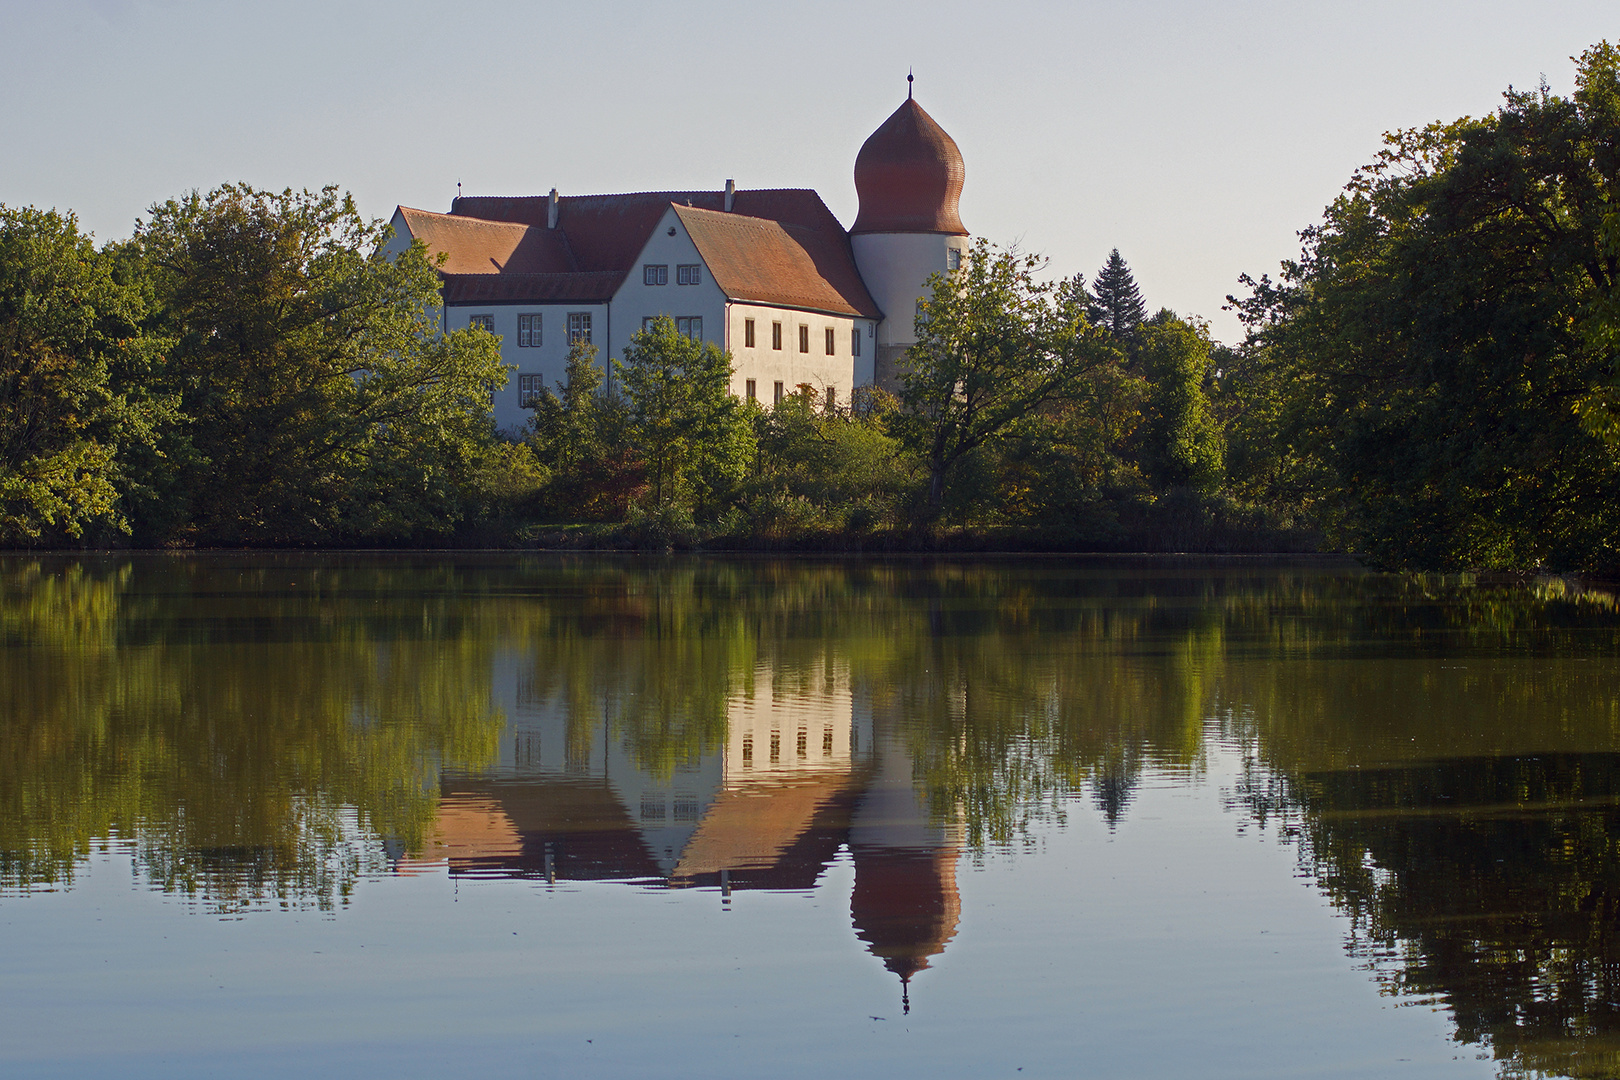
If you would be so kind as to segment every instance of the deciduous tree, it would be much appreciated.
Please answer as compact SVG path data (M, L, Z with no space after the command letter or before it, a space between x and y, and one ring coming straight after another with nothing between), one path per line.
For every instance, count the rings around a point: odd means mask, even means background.
M654 506L714 512L745 477L755 449L754 434L740 403L729 391L732 370L731 355L714 344L682 336L671 319L663 315L633 336L616 368L627 401L629 435L644 458Z
M390 260L379 251L384 225L362 219L350 198L334 189L276 193L230 185L155 206L135 238L155 277L165 331L176 341L165 370L168 384L178 393L198 459L185 480L196 540L220 543L304 543L362 536L382 538L448 531L462 513L462 498L496 448L488 395L506 382L496 339L479 328L441 334L436 322L438 280L420 244Z
M1033 276L1042 263L1038 257L996 250L981 238L959 272L931 277L932 294L916 314L916 344L910 348L901 369L901 410L894 416L897 432L925 463L929 476L928 517L935 520L941 511L951 473L970 453L1013 434L1020 423L1049 404L1087 398L1090 378L1102 368L1116 363L1119 355L1103 333L1088 324L1080 306Z
M1615 342L1601 328L1620 275L1620 256L1607 223L1620 196L1620 51L1602 42L1579 58L1575 96L1510 90L1498 113L1394 133L1375 162L1358 172L1276 283L1263 278L1237 306L1252 327L1249 346L1282 396L1274 437L1282 452L1304 454L1345 541L1385 565L1436 568L1612 568L1620 566L1620 447L1604 438L1603 410L1615 373Z

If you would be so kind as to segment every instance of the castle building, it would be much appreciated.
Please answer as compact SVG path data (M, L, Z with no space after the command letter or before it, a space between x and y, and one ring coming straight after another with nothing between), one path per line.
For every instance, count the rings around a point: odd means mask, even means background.
M670 316L684 335L715 343L733 354L732 393L770 405L807 383L829 404L843 404L862 385L894 385L896 361L914 341L914 315L932 274L957 269L968 247L957 207L965 170L956 142L909 96L864 143L854 164L859 210L854 226L846 231L814 190L805 189L738 190L730 179L720 191L671 191L579 196L456 197L447 214L398 206L387 251L397 253L418 239L440 263L443 326L454 330L479 323L500 337L510 380L493 398L494 420L504 432L520 430L539 390L563 380L567 353L574 342L595 344L602 360L619 355L632 336L657 316Z

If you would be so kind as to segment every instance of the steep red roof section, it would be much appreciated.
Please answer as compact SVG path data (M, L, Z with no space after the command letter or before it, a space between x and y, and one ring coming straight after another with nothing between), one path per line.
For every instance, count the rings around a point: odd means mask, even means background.
M678 205L674 208L718 285L730 299L876 319L883 317L856 270L846 234L836 222L823 228Z
M854 174L860 209L851 233L932 233L968 235L959 217L959 199L965 176L963 158L954 140L910 97L864 143L856 159Z
M421 240L434 255L443 253L447 260L439 267L443 274L528 274L573 271L565 252L554 238L542 236L522 224L482 220L401 207L399 211L414 238Z

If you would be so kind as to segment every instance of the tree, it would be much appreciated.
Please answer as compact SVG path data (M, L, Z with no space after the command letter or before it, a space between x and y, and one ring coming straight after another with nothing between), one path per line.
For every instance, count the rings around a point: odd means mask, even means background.
M661 316L633 336L616 368L628 406L627 429L644 460L654 506L714 512L744 478L755 450L754 434L739 401L729 393L733 358L716 345L680 335L670 317Z
M175 339L163 375L180 399L197 457L184 478L192 537L213 543L300 543L358 537L387 538L448 531L460 517L497 443L489 413L489 394L506 382L496 340L480 328L441 334L435 321L439 282L419 243L392 260L379 252L385 226L360 218L351 198L335 190L270 193L239 184L156 205L134 239L156 282L163 332Z
M1035 282L1033 275L1043 262L1036 256L996 250L981 238L959 272L933 275L931 298L921 306L915 319L916 344L909 349L901 369L901 409L894 418L901 440L924 460L929 476L927 520L936 520L942 510L949 475L970 453L1013 434L1020 424L1047 405L1087 397L1089 379L1117 361L1118 353L1086 320L1080 308L1051 285Z
M1105 328L1119 339L1129 338L1146 317L1146 310L1141 294L1125 261L1115 247L1099 272L1088 294L1089 302L1087 314L1091 322Z
M1224 441L1220 426L1211 411L1205 388L1211 375L1210 342L1206 329L1181 320L1166 308L1140 327L1137 363L1149 384L1144 421L1138 433L1139 459L1145 473L1156 488L1189 487L1207 493L1218 487L1223 477Z
M565 379L554 390L544 388L535 401L527 440L541 462L553 472L546 502L553 512L573 520L622 517L631 496L644 482L643 473L626 440L626 406L622 397L603 392L603 370L596 364L597 350L594 344L579 342L572 345L567 358Z
M1276 376L1267 378L1283 395L1274 438L1282 452L1308 458L1342 541L1391 566L1600 569L1620 567L1620 448L1603 437L1602 408L1615 376L1616 344L1602 330L1602 316L1620 278L1620 259L1607 224L1620 193L1620 51L1602 42L1579 58L1575 97L1511 90L1496 114L1391 134L1376 161L1358 172L1318 225L1306 231L1303 257L1284 266L1281 281L1250 281L1252 296L1234 303L1252 328L1248 346Z
M130 483L129 458L142 447L150 447L173 417L173 403L124 378L142 356L141 323L147 311L141 290L115 278L112 259L96 249L71 214L0 206L0 544L78 539L90 532L106 535L128 530L123 497Z

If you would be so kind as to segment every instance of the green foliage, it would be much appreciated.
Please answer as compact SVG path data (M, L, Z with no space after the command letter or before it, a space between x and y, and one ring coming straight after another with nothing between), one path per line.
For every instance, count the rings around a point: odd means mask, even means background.
M1093 324L1104 328L1122 341L1130 338L1146 318L1146 308L1139 289L1125 261L1115 247L1088 291L1085 287L1083 278L1076 278L1070 288L1086 299L1088 318Z
M1090 327L1073 297L1033 278L1042 261L1036 257L995 250L981 238L959 272L931 277L932 295L916 316L917 343L909 349L901 371L900 407L892 423L903 444L923 461L929 477L927 516L932 521L942 512L950 473L973 453L1011 436L1026 420L1045 407L1089 399L1092 380L1115 364L1118 356L1102 332Z
M488 395L505 381L496 340L478 328L441 335L432 317L439 284L420 244L391 260L378 252L383 227L360 218L351 199L335 190L271 193L232 185L156 206L135 237L156 281L163 331L174 339L164 377L179 396L195 457L187 464L183 485L193 540L215 543L309 543L346 537L384 539L444 531L457 521L496 442L488 412Z
M1213 372L1207 328L1188 324L1166 309L1139 327L1135 361L1148 383L1146 414L1138 432L1139 462L1155 488L1188 487L1207 494L1220 487L1224 471L1224 439L1204 390Z
M127 530L122 494L133 483L129 463L156 442L159 430L173 421L173 403L129 377L142 359L141 327L147 301L138 288L120 279L112 257L96 250L71 214L0 206L0 544L55 542Z
M817 533L856 533L898 524L912 495L915 461L888 431L888 420L895 407L893 398L875 389L860 396L853 407L825 407L814 387L804 383L769 410L755 409L752 414L758 452L746 506L751 535L772 540Z
M603 372L596 362L597 350L593 344L575 343L568 354L565 380L554 391L545 387L536 400L527 438L539 461L551 470L543 501L547 515L568 520L622 520L636 494L645 486L641 461L629 443L627 406L623 396L603 393Z
M1612 209L1620 193L1620 53L1604 42L1581 55L1574 98L1511 90L1497 114L1392 134L1378 160L1358 173L1275 284L1263 277L1237 306L1251 327L1247 414L1268 414L1258 430L1245 418L1233 445L1249 459L1235 469L1247 482L1310 486L1342 540L1387 566L1609 568L1620 566L1620 447L1604 437L1617 357L1609 326L1620 261L1613 243ZM1260 432L1269 427L1277 448L1270 477L1253 462Z
M754 433L740 401L730 394L731 356L716 345L681 336L671 319L664 315L633 336L616 368L628 408L627 430L643 459L654 506L678 505L712 517L722 510L744 480L755 451Z

